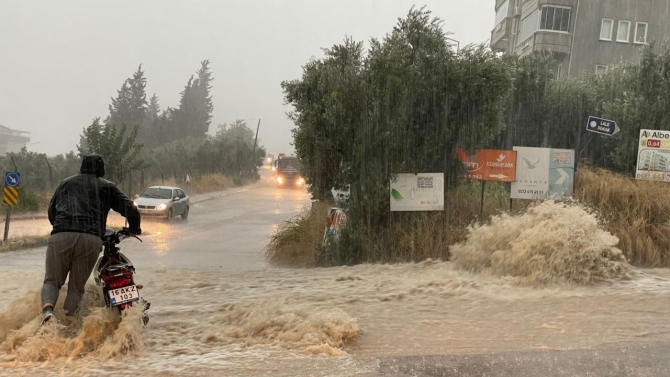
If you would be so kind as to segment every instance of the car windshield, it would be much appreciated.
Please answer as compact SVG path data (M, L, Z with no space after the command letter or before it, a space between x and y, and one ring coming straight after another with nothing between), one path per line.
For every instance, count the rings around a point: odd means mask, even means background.
M171 189L159 188L148 188L139 196L145 198L166 199L172 199L172 191Z
M289 168L289 167L293 168L297 170L301 170L301 165L298 159L281 159L283 160L279 160L279 167L283 169Z

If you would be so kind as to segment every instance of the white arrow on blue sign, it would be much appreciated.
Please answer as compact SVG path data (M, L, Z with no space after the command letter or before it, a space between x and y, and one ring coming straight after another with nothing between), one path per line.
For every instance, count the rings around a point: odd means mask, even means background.
M6 172L5 179L5 186L8 187L19 187L20 181L20 173L16 172Z
M620 131L620 129L615 121L607 120L591 116L588 119L586 129L591 132L609 136L613 136Z

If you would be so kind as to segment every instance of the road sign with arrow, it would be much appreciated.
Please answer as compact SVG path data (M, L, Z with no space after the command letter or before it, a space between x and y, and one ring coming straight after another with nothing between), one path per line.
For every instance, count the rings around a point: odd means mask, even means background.
M8 238L9 228L12 210L13 206L17 205L19 200L19 190L18 188L20 184L20 173L16 172L11 172L7 171L5 175L5 184L3 190L3 202L7 207L6 211L6 215L4 237L5 242Z
M620 132L620 128L618 126L615 121L608 120L590 116L587 121L586 130L592 132L608 136L612 136Z

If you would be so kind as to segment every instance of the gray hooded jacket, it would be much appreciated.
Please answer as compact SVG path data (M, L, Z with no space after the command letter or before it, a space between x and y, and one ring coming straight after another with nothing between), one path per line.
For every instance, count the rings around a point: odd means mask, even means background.
M83 157L80 174L73 176L62 181L55 191L48 210L49 220L53 227L52 234L63 232L71 232L92 234L102 237L105 231L107 218L110 208L128 219L129 229L132 233L141 234L140 221L140 215L133 202L122 193L115 184L102 178L105 174L103 158L95 153Z

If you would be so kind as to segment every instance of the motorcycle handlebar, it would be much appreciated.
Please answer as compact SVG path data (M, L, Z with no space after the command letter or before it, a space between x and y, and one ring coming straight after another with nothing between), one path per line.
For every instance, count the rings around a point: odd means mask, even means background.
M129 229L124 227L124 228L118 231L117 234L119 241L119 242L126 238L130 238L131 237L135 238L141 242L143 241L136 235L132 234L131 234Z

